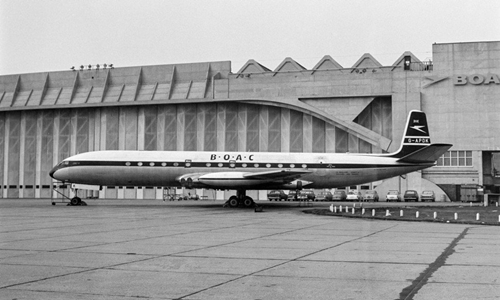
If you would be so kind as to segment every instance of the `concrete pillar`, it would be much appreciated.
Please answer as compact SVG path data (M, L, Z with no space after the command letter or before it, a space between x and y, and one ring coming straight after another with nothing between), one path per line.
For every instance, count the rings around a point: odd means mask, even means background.
M226 104L220 102L217 106L217 151L224 151L225 149L225 124L226 116L225 118L226 112Z
M267 152L269 148L268 147L269 143L268 138L269 140L269 110L267 106L263 106L260 108L259 117L259 151L262 152Z
M237 150L240 151L246 151L247 131L248 106L243 104L239 104L241 105L238 105L237 118L237 128L238 136L237 140L238 142L238 146Z
M184 150L184 146L185 120L185 107L186 106L180 105L177 110L177 151L182 151Z
M145 112L144 107L139 107L138 112L137 131L137 150L144 150L145 138Z
M71 113L71 126L70 131L71 129L70 140L70 156L76 155L77 151L77 138L78 118L78 110L72 110Z
M9 115L7 114L5 115L4 136L4 147L3 151L4 155L3 160L3 183L2 183L4 187L3 190L3 198L7 198L8 194L8 170L9 150L8 152L9 147L10 125L9 119Z
M43 126L43 113L39 112L37 114L37 118L36 123L37 121L36 135L35 168L35 175L36 173L35 180L35 198L41 198L41 178L43 174L41 174L42 166L42 148Z
M53 130L53 159L54 165L58 163L59 163L59 146L58 148L59 143L59 139L60 115L60 111L55 111L53 117L54 117ZM57 198L59 198L59 195L53 191L52 192L52 197Z
M19 139L20 146L19 155L19 198L23 198L24 196L24 191L25 187L24 185L25 163L25 146L26 138L25 140L26 126L26 113L22 111L21 116L20 132Z
M325 126L325 151L328 153L334 153L335 151L335 126L329 123L326 123Z
M312 146L313 136L313 131L312 116L307 114L303 114L303 152L313 152Z
M281 112L281 152L290 152L290 110L282 107Z
M96 126L96 130L100 131L99 132L99 145L98 149L102 150L106 150L106 136L107 120L107 116L106 112L101 109L100 110L100 119L99 126Z
M157 150L161 151L164 150L165 136L165 119L164 106L159 106L158 108L157 121Z
M197 134L196 139L196 147L197 151L204 151L205 147L204 143L205 129L205 120L207 105L205 104L198 104L197 106L196 119Z

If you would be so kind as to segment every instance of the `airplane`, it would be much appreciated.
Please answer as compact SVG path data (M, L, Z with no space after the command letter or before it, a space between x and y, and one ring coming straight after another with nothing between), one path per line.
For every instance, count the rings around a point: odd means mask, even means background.
M266 152L223 152L201 151L97 151L78 154L65 159L55 166L50 172L51 177L63 183L69 183L76 192L76 196L70 200L70 205L81 205L83 201L77 196L78 188L98 190L103 186L142 186L199 188L236 190L236 195L231 196L226 202L229 207L243 206L252 208L255 204L252 198L246 195L246 190L295 189L302 189L336 188L367 183L405 174L434 166L438 158L450 148L452 144L431 144L428 125L425 112L413 110L408 115L405 130L399 150L393 153L381 154L349 153L288 153Z

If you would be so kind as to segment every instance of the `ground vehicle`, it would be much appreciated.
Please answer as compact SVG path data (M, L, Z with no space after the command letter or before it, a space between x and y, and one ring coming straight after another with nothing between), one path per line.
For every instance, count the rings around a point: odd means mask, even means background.
M418 202L419 200L419 196L417 192L418 191L412 190L409 190L405 191L403 198L405 202L414 201L414 202Z
M295 201L299 199L296 199L296 197L297 191L295 190L290 190L288 193L286 201Z
M301 190L298 197L300 201L314 201L315 197L315 195L313 191L311 190Z
M286 201L288 197L283 190L271 190L267 195L268 200L271 201Z
M422 192L421 197L421 201L424 202L428 201L433 202L435 201L435 195L434 191L430 190L426 190Z
M357 191L350 191L347 195L346 200L349 201L361 201L362 199L361 193Z
M316 195L315 201L331 201L333 200L333 196L331 192L327 191L322 191Z
M394 201L400 202L401 200L401 196L399 191L395 190L390 190L387 192L386 199L387 202Z
M379 196L377 192L378 191L372 190L368 190L363 197L363 201L371 201L378 202L379 200Z
M345 201L347 196L344 190L338 190L333 193L332 201Z

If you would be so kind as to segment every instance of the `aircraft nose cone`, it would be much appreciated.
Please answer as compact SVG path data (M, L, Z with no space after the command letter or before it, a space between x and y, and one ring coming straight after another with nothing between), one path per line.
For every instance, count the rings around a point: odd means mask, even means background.
M53 167L49 173L50 177L55 178L53 179L58 179L54 176L55 174L58 169L58 167L54 167L54 169Z
M61 181L65 181L65 174L67 175L66 168L65 168L60 164L56 166L52 168L52 169L49 173L50 177L51 177L54 179Z

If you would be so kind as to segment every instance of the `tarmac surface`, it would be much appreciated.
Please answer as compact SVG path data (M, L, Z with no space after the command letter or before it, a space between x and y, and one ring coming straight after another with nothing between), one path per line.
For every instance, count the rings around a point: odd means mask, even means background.
M22 300L29 299L233 299L500 299L500 227L494 226L409 222L357 219L304 214L297 203L272 203L261 200L264 210L222 208L222 201L198 201L164 202L160 200L87 200L88 206L50 205L50 200L0 200L0 299ZM328 207L329 203L315 203L314 207Z

